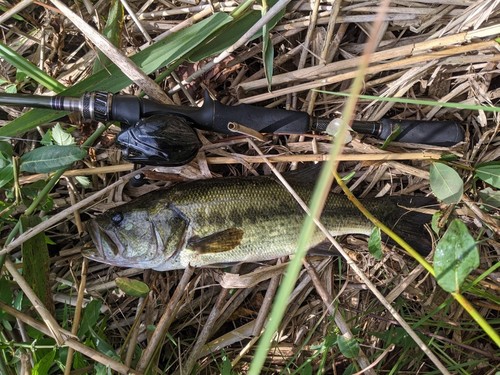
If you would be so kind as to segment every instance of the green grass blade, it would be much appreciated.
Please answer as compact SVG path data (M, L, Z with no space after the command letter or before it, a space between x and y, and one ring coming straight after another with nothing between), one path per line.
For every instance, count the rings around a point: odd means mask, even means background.
M500 112L500 107L485 106L479 105L461 103L447 102L442 102L430 100L414 99L405 98L383 97L374 96L368 95L359 95L360 99L377 101L388 102L392 102L406 104L412 104L425 106L429 106L442 107L466 110L482 111L491 112ZM345 97L350 97L351 94L347 93L340 92L336 92L321 90L314 90L322 93Z
M56 93L59 93L65 90L67 88L65 86L47 74L32 63L7 46L0 42L0 56L13 66L27 74L27 75L40 84L50 90Z
M120 0L112 0L110 6L105 26L103 30L103 35L114 45L118 47L120 46L121 37L124 20L124 12L123 7ZM98 51L97 58L94 64L93 72L96 73L103 68L111 63L111 61L102 51Z
M158 69L167 66L184 57L197 46L201 44L215 32L233 19L225 13L217 13L188 28L182 30L147 48L130 58L147 74L150 74ZM119 69L114 64L100 71L88 78L63 91L60 95L73 96L78 96L87 91L99 90L103 91L116 92L122 89L131 83L130 79ZM43 124L54 120L66 114L66 112L40 109L35 109L0 128L0 136L8 137L20 134Z
M54 304L51 290L49 277L50 273L50 261L48 247L45 238L45 233L42 232L24 242L22 246L23 266L23 275L36 294L44 304L47 307L52 311L54 310ZM21 227L23 232L39 224L42 220L37 216L23 216L20 217Z
M265 74L268 84L268 90L271 91L272 77L273 71L274 49L271 40L269 31L270 25L266 23L262 29L263 47L263 62ZM267 0L262 0L262 16L264 16L268 9Z
M200 45L189 55L189 60L194 61L198 61L210 56L217 55L235 43L261 18L262 14L260 11L248 9L250 3L245 2L236 8L231 14L235 20L218 31L214 37L206 43ZM285 11L283 10L274 17L266 24L268 30L272 29L284 15ZM262 28L252 38L252 40L262 36ZM274 6L278 0L272 0L268 1L268 6ZM270 47L272 50L272 43Z

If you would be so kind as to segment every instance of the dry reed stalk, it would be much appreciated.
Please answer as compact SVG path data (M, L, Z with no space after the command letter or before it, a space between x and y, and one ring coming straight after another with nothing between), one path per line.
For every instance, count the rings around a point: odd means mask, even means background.
M339 161L379 161L402 160L439 160L441 156L440 154L424 152L418 153L407 153L393 154L389 153L385 154L359 154L355 155L349 154L343 154L338 156L336 160ZM286 162L290 163L299 162L311 162L328 161L328 155L316 154L317 155L311 154L309 155L279 155L275 156L271 155L266 155L265 158L272 163ZM249 163L261 163L263 158L256 156L241 155L233 156L221 157L207 157L207 162L210 164L238 164L242 161Z
M459 47L453 47L442 51L432 52L426 54L410 57L403 60L371 66L367 70L367 75L375 74L383 72L412 66L416 64L426 62L430 60L439 59L474 51L481 50L496 50L498 46L495 41L487 41ZM284 95L318 88L322 86L329 85L351 79L356 78L356 69L346 73L342 73L334 76L292 86L292 87L276 90L271 93L256 95L240 99L239 102L246 104L255 103L271 99L276 96ZM498 61L499 57L497 55L494 60Z

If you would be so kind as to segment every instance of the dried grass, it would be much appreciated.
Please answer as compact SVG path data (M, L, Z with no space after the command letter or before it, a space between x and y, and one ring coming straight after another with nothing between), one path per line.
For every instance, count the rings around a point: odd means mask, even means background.
M38 325L38 329L82 354L107 365L118 372L189 373L196 364L196 373L221 373L222 357L228 357L237 373L246 372L286 262L282 260L253 269L245 265L228 273L212 269L163 273L113 268L90 262L87 270L78 250L88 237L79 238L78 215L93 215L117 203L127 201L144 192L180 180L221 176L269 173L268 167L242 137L224 138L208 133L202 135L204 147L198 158L187 167L167 169L159 168L146 172L153 185L135 190L117 179L134 165L121 163L115 149L104 137L96 147L93 162L67 174L52 195L60 212L44 227L57 244L58 256L53 258L51 270L56 307L61 310L62 304L84 306L93 298L102 301L107 324L106 338L118 352L124 364L78 342L74 337L78 316L70 316L64 327L73 327L70 334L61 329L54 316L45 318L45 325L1 303L0 308L17 317L19 324L3 336L18 343L23 324ZM259 40L250 41L219 56L199 63L186 62L158 85L142 76L136 77L142 90L151 85L150 93L168 89L172 102L185 105L201 99L206 89L224 104L250 103L304 110L318 116L337 116L345 99L310 90L347 91L356 71L379 2L354 0L341 2L291 2L282 20L271 33L276 53L272 92L268 92L264 75ZM418 0L414 1L394 0L383 22L384 31L371 58L364 93L378 96L426 98L447 102L494 105L499 97L498 62L500 55L495 37L500 30L499 1ZM381 338L385 332L403 335L398 325L352 271L335 259L310 258L292 294L287 313L266 364L268 373L291 373L310 358L312 367L328 373L341 373L351 363L333 347L318 351L332 332L351 332L361 341L367 363L373 363L377 372L432 372L433 368L421 351L402 340L393 347ZM376 140L358 136L345 148L339 172L356 172L351 187L358 195L429 193L428 161L447 151L457 154L467 186L460 216L476 236L481 236L481 266L475 276L499 262L500 242L486 227L498 225L498 212L482 210L467 167L499 159L498 113L392 103L359 101L355 118L369 120L391 117L461 121L467 129L467 141L452 150L395 143L382 153ZM496 348L456 303L446 303L449 298L413 260L397 251L388 251L382 261L375 261L368 253L365 239L350 236L343 240L344 249L420 335L433 344L431 348L450 369L458 362L457 372L493 373L499 364ZM27 22L1 17L3 41L68 86L89 76L98 40L78 28L64 16L58 0L51 5L27 2L21 14ZM214 10L227 11L234 10L235 2L216 3L187 1L127 2L137 18L127 14L119 55L127 70L126 54L158 41L173 31L209 15ZM328 136L291 136L255 141L280 172L304 162L323 161L330 147ZM120 275L144 280L152 289L146 299L131 298L119 293L113 280ZM71 8L89 25L95 27L100 15L107 13L108 2L83 2L83 6ZM498 306L477 292L468 295L483 316L498 323ZM92 187L69 194L72 176L91 175ZM480 289L498 295L499 277L494 272L480 282ZM98 192L102 198L90 208L74 204ZM7 64L1 63L0 74L13 82L16 72ZM20 176L21 186L47 176ZM14 109L5 109L11 119L20 115ZM19 149L30 147L30 142L17 140ZM133 353L136 347L142 348L142 358ZM39 303L36 311L48 314ZM9 246L14 250L22 238ZM126 91L137 92L135 84ZM9 271L17 265L7 262ZM156 326L154 333L147 327Z

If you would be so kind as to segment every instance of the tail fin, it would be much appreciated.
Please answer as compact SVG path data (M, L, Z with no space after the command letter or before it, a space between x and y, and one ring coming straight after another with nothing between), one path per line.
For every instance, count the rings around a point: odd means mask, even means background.
M432 249L432 237L425 225L430 223L432 218L432 214L423 212L417 209L428 208L435 208L437 204L436 200L430 197L412 196L394 196L389 198L396 208L389 221L392 229L400 236L413 248L423 256L428 255ZM389 242L393 243L390 239Z

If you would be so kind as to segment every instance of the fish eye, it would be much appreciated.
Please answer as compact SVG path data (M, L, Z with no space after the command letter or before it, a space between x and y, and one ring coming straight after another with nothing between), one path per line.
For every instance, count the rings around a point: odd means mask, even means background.
M115 224L119 224L123 221L123 217L122 213L115 213L111 218L112 222Z

